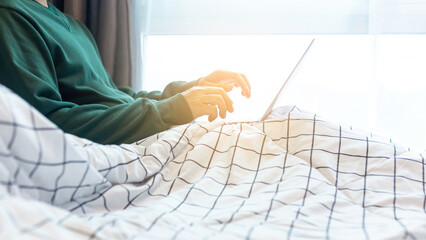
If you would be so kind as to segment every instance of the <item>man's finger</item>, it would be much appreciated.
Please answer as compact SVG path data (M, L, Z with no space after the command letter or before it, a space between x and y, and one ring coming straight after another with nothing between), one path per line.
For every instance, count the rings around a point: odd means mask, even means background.
M234 85L233 83L225 83L223 84L219 84L219 86L225 90L227 92L229 92L233 89Z
M248 99L251 95L251 89L249 84L243 76L243 74L236 74L238 77L238 79L240 83L243 93L244 91L244 97L245 95Z
M200 90L201 91L205 94L209 95L212 94L220 94L225 102L227 109L231 112L235 111L234 110L232 101L228 95L224 90L224 89L216 87L201 87Z
M210 82L210 85L216 87L222 88L223 89L227 92L231 91L233 89L234 85L233 83L218 83Z
M205 105L203 106L203 110L204 114L202 115L209 115L208 120L211 122L216 119L218 115L217 112L217 108L215 106L209 105Z
M227 109L226 104L224 100L221 95L206 95L203 99L203 103L211 105L217 105L219 112L221 118L225 118Z
M234 80L241 88L244 96L248 97L247 98L251 96L251 90L246 80L242 75L242 74L231 72L227 72L227 77Z
M245 74L241 74L243 73L240 74L245 81L245 82L249 88L251 94L251 86L250 81L249 83L247 76L246 78Z

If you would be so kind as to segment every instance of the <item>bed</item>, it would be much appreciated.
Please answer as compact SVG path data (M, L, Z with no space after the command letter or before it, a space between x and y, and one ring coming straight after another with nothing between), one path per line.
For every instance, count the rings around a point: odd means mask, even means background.
M0 87L0 239L426 239L425 153L411 152L387 138L376 136L326 121L314 114L302 111L293 106L274 111L274 117L264 122L229 123L225 122L201 123L196 122L176 127L132 144L112 145L101 145L63 132L19 97L5 87Z

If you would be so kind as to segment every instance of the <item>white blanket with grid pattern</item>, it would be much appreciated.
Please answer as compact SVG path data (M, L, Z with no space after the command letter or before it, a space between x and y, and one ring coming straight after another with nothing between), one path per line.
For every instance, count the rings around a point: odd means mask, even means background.
M0 239L229 239L297 239L316 238L341 239L426 239L425 155L409 152L388 140L365 134L324 121L312 114L293 109L265 122L237 123L194 123L177 127L130 145L110 146L101 145L64 133L9 90L0 85Z

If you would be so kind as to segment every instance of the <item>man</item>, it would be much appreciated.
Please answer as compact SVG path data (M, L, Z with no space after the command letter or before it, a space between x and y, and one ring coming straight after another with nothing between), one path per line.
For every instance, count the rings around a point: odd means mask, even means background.
M226 93L234 87L241 87L243 96L250 97L251 91L247 78L242 74L225 71L217 71L196 81L188 82L173 82L166 87L163 92L135 92L129 88L117 88L103 66L95 41L87 28L76 20L62 13L46 0L0 0L0 82L17 93L65 131L104 144L130 143L167 129L172 125L187 123L200 116L209 115L209 121L214 120L218 114L224 119L227 111L233 112L232 101Z

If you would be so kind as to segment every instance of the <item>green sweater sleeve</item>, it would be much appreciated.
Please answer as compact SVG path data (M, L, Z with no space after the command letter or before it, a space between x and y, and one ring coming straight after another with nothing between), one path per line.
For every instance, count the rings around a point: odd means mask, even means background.
M117 104L111 104L112 100L106 103L102 100L91 103L80 104L74 101L64 100L63 89L65 85L58 80L59 69L64 72L74 70L63 68L64 62L55 62L53 52L41 30L32 22L28 20L29 17L13 10L0 8L0 82L17 93L65 131L91 140L99 143L108 144L130 143L167 129L172 125L183 124L189 122L193 119L188 103L180 93L172 94L167 98L152 97L155 99L144 98L142 93L134 94L135 98L131 101L115 92L119 92L115 86L107 90L117 94ZM86 98L105 86L88 89L90 86L83 85L76 89L75 98Z
M99 143L110 144L131 143L146 137L168 129L172 125L183 124L189 122L193 119L190 111L185 99L180 93L170 98L158 101L145 98L140 98L131 103L117 105L112 107L98 104L74 105L70 107L62 107L46 115L52 120L66 131L76 135L85 137ZM184 113L180 112L181 109Z
M148 98L158 100L165 99L173 96L179 93L181 93L197 85L198 80L188 82L184 81L176 81L168 84L165 88L163 92L159 91L154 91L150 92L144 91L136 92L132 89L128 87L120 87L119 89L129 95L136 99L139 98Z

